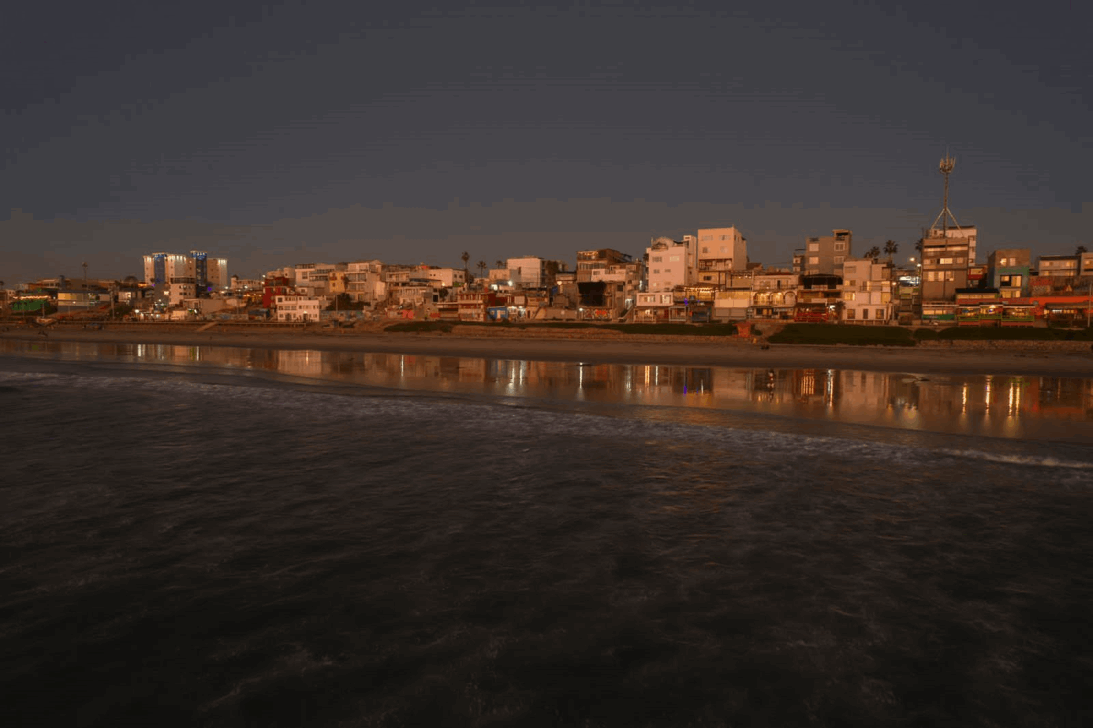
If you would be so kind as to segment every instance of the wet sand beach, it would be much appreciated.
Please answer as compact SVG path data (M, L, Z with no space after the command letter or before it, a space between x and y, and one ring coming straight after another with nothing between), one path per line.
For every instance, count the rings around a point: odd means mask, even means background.
M206 331L160 327L108 326L104 329L54 328L44 332L49 340L95 343L241 347L292 350L346 351L613 364L677 364L700 366L845 369L924 374L994 374L1077 377L1093 376L1093 354L1086 343L1057 342L1050 348L1037 348L1025 342L976 342L979 347L941 345L909 347L854 346L815 346L753 343L751 339L739 338L637 335L603 331L552 329L510 331L466 327L449 334L389 333L378 327L367 329L303 329L249 330L215 327ZM13 328L0 333L0 339L42 340L42 329Z

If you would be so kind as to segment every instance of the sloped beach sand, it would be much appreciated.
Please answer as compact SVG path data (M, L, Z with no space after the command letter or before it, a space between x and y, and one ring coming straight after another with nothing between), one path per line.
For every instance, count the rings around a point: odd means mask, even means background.
M631 335L608 331L544 329L537 331L488 329L464 326L448 334L389 333L378 327L367 329L307 329L251 330L215 327L205 331L155 326L108 326L98 331L67 327L44 330L14 328L0 332L0 338L12 340L44 340L128 344L156 344L416 354L420 355L630 364L649 364L759 368L823 368L934 374L997 374L1001 375L1093 377L1093 353L1088 344L1075 342L955 342L942 342L914 347L778 345L741 338Z

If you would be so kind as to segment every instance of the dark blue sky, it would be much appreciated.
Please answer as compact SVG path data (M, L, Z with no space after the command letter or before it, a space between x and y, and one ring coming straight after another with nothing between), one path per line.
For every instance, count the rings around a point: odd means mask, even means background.
M1027 245L1036 253L1066 253L1093 237L1091 61L1083 4L1039 3L1034 12L1001 12L997 4L920 2L901 9L866 3L724 3L390 4L333 1L257 7L201 1L167 8L145 3L40 3L5 12L0 60L4 91L0 280L79 273L85 259L93 277L139 274L141 253L199 248L227 257L230 271L252 276L282 264L369 258L456 265L464 248L477 260L528 254L572 260L577 249L610 246L639 255L652 235L678 236L705 226L736 225L746 234L751 260L783 264L806 237L850 226L858 252L892 237L907 251L940 209L939 159L948 147L957 159L950 202L959 222L980 225L980 250Z

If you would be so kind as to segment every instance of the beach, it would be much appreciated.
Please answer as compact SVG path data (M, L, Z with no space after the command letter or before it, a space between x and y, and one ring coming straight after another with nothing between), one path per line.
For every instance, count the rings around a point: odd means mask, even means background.
M7 416L0 587L9 722L20 725L591 725L1071 725L1086 715L1090 641L1083 632L1093 587L1089 352L779 346L739 339L655 338L566 330L523 332L474 326L435 336L332 329L254 332L108 328L0 331L0 402Z
M0 338L97 343L243 347L268 349L390 353L538 361L564 361L603 364L671 364L744 368L814 368L926 374L995 374L1024 376L1093 377L1093 353L1086 342L938 342L914 347L785 345L764 343L762 339L718 337L625 334L609 330L524 329L510 330L459 326L451 333L391 333L378 326L361 329L248 329L216 326L206 331L168 326L108 325L99 331L68 326L44 329L14 328L0 332Z

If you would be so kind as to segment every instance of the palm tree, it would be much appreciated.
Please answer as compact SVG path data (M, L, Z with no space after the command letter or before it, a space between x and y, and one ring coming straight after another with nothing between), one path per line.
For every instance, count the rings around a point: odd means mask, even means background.
M1075 251L1075 255L1079 256L1087 252L1088 252L1087 247L1083 245L1078 245Z
M889 263L891 263L894 256L899 252L899 244L891 240L887 240L884 246L884 253L887 254Z
M495 261L495 267L499 269L505 267L505 262L499 259Z
M485 278L485 273L488 269L488 264L484 261L481 260L477 263L477 267L480 271L480 275Z
M461 258L464 263L465 273L467 273L467 264L471 257L468 251L464 251L461 256Z
M880 248L876 246L872 246L864 255L865 258L874 260L874 261L878 258L881 253Z

